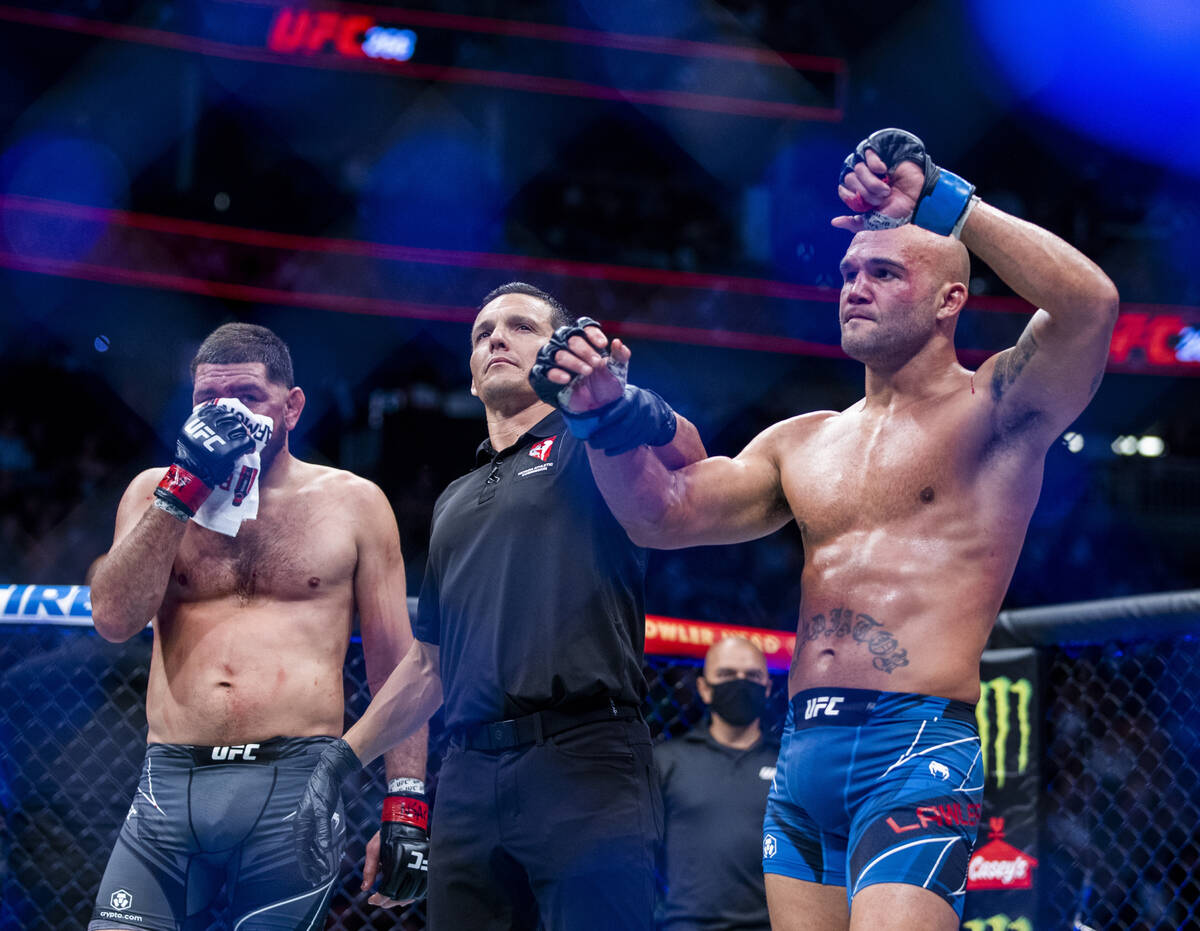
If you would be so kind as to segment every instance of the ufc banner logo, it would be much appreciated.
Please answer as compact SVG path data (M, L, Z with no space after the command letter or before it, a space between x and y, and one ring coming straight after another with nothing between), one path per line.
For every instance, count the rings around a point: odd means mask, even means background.
M835 716L839 714L836 706L845 701L843 697L818 696L807 700L804 716L807 721L820 714L827 716Z

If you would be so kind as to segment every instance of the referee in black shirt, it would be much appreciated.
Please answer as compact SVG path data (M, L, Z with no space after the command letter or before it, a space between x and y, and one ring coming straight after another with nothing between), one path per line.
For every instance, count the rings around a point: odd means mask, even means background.
M694 427L644 390L623 385L629 349L586 332L602 349L585 342L586 317L577 322L553 297L517 281L487 295L472 327L471 390L485 404L489 438L478 448L475 469L446 488L435 505L429 555L414 628L416 642L353 728L324 757L296 816L301 861L321 862L344 775L382 753L424 722L444 700L450 746L442 764L431 828L428 919L432 931L523 929L621 931L652 928L654 848L662 836L662 809L648 730L642 718L645 556L611 515L592 478L582 434L652 446L664 462L681 464L706 455ZM592 416L571 424L533 390L529 374L546 344L582 348L598 377L574 379L573 390L613 393L609 418ZM405 862L404 844L384 839L383 874Z
M664 874L666 889L659 926L660 931L770 931L762 867L762 823L780 744L762 731L760 723L771 685L763 653L747 639L731 635L710 647L696 688L710 711L710 721L655 747L665 809Z

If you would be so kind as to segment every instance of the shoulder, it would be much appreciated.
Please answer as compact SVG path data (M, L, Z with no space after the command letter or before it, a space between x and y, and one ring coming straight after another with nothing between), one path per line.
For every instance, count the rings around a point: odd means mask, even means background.
M165 465L144 470L134 477L128 487L128 493L134 493L144 491L151 493L169 469Z
M156 488L163 478L167 471L167 467L154 467L141 472L132 479L122 496L119 506L119 511L125 511L131 507L139 507L149 503L152 499Z
M747 451L757 451L781 456L797 445L806 442L831 423L835 423L844 415L834 411L816 411L795 416L776 423L762 431L747 447Z
M350 502L358 502L366 504L376 504L386 499L381 489L372 481L349 471L329 466L306 462L297 464L301 466L298 476L298 488L305 490L312 490L325 495L335 495Z
M311 463L299 462L293 488L297 494L314 496L323 503L334 504L343 512L371 522L392 516L391 505L381 488L372 481L347 470Z

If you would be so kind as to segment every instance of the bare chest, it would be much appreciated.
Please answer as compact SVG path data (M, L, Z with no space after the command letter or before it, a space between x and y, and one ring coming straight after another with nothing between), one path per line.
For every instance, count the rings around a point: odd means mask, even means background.
M945 419L926 422L906 417L881 422L855 418L841 419L816 431L788 456L783 465L783 481L788 500L807 541L816 542L858 529L875 529L923 518L961 503L968 497L972 471L966 442Z
M180 601L200 601L231 597L247 602L257 599L288 600L310 599L345 586L353 579L357 552L350 524L304 502L287 507L261 508L259 519L243 522L236 537L229 537L196 527L189 528L176 558L166 597Z

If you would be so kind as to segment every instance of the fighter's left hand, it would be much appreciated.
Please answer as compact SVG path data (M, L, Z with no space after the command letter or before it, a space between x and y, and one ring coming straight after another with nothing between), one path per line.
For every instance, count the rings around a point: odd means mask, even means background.
M366 848L363 869L363 880L361 886L362 891L366 891L371 888L379 874L381 850L381 832L377 831L367 843ZM416 899L393 899L377 890L368 897L369 904L388 909L410 905Z
M831 223L835 226L855 233L867 227L866 214L871 211L901 220L912 215L923 188L925 177L923 168L910 161L901 161L890 169L873 149L867 148L862 159L844 177L838 187L838 196L854 214L836 217Z
M537 360L530 373L530 381L540 398L571 413L582 413L600 408L621 398L631 352L619 339L609 340L597 321L582 316L574 326L560 327L538 353Z

